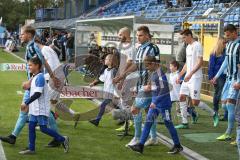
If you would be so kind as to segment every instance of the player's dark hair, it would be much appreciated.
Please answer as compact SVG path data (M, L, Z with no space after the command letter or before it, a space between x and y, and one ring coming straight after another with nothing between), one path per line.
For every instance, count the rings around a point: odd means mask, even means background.
M42 65L42 63L40 59L39 60L38 56L35 56L33 57L28 61L36 65L39 65L39 69L41 69Z
M169 63L178 69L179 69L179 63L175 60L174 60Z
M143 31L144 33L149 35L150 37L150 31L148 27L146 26L141 26L137 28L137 31Z
M192 38L193 36L192 31L189 29L185 29L179 33L181 34L179 35L185 35L186 36L191 35Z
M24 31L22 32L29 33L33 36L31 37L34 37L36 33L35 27L34 29L32 26L26 25L28 26L23 26L22 30Z
M224 28L224 32L228 31L232 33L235 32L237 32L237 28L232 24L227 24Z

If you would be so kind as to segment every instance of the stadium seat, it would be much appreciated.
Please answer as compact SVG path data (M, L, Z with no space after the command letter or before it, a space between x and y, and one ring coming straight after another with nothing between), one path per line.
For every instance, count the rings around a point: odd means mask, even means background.
M239 21L239 14L236 14L234 17L234 21Z
M230 22L234 21L234 15L230 15L229 17L229 21L232 21Z
M228 21L229 19L229 15L227 15L224 19L224 21Z
M201 25L200 24L196 24L196 30L197 30L201 29Z
M236 8L235 13L238 14L240 13L240 8Z

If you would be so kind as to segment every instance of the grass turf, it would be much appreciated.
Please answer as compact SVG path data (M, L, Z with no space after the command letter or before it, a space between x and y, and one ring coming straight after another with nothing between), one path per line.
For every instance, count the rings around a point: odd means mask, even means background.
M218 160L219 158L223 160L238 160L237 148L229 144L231 142L222 142L216 141L214 136L221 135L225 130L228 122L220 122L220 125L216 128L213 127L212 122L212 118L208 116L205 112L197 110L200 114L200 117L198 123L199 124L191 125L191 129L187 130L178 130L182 144L199 153L207 157L212 160ZM115 135L112 137L116 140L115 134L112 129L116 126L112 123L114 123L109 116L105 116L103 122L101 126L105 126L98 129L101 130L106 127L113 128L111 129L107 129L107 133L111 132L110 136ZM78 107L81 106L92 106L91 102L84 100L78 100L80 101L75 101L75 105L73 105L73 108L81 112L86 110L86 107ZM79 79L83 80L83 78L74 72L69 76L69 80L70 80L72 84L78 84ZM18 62L20 61L10 56L1 56L0 63L7 62ZM169 137L169 135L165 127L161 125L158 126L158 131ZM198 133L203 133L207 136L209 136L205 139L214 138L208 141L210 142L204 141L200 142L202 137L198 137ZM80 130L84 130L88 129L88 123L82 121L80 125L79 125ZM149 150L153 150L154 153L156 148L157 148L156 152L162 152L161 146L149 148ZM124 143L120 142L116 142L118 148L122 148L122 147L129 139L124 142ZM61 120L60 125L62 129L62 123L72 125L72 122L62 122ZM174 123L177 124L180 119L174 118ZM15 53L23 58L24 53ZM175 160L182 159L182 157L173 157ZM15 122L14 120L10 126L10 131ZM194 141L193 138L199 138L199 143L196 142L197 140ZM172 158L165 157L165 153L162 159L170 159ZM151 156L147 155L149 159L153 159ZM148 150L147 147L145 154L148 154ZM80 128L84 125L86 125L86 128ZM19 87L19 85L15 85L15 88ZM212 106L212 103L207 103L211 106ZM14 118L16 119L17 112ZM100 136L102 134L97 132ZM80 134L82 135L78 137L82 137L84 135ZM119 151L124 152L126 151L119 150ZM173 112L176 109L172 109ZM139 156L135 157L139 159ZM23 81L25 79L25 75L24 77ZM125 153L128 154L128 151ZM83 84L86 85L87 83ZM92 131L95 132L96 130ZM62 130L65 131L65 129ZM25 131L26 136L27 135ZM87 134L88 136L88 131ZM90 159L92 158L87 158ZM108 158L103 158L106 159Z
M186 159L180 155L167 155L168 148L162 145L154 147L147 147L145 150L144 155L140 155L131 151L123 146L131 139L128 137L121 141L119 140L114 129L117 127L110 116L104 116L104 117L98 129L87 122L79 122L77 129L73 129L73 122L58 120L59 132L70 137L70 151L68 154L64 154L62 148L49 149L44 147L51 139L51 138L37 131L36 150L37 154L30 156L22 156L17 153L28 145L28 131L27 126L24 128L15 145L9 145L4 143L3 146L8 160L29 160L27 159L43 160L47 159L52 160L56 159L61 160L76 160L74 159L89 160L95 159L102 160L123 160L128 159L135 160L160 160L158 159L167 160L181 160ZM8 135L12 130L18 117L19 111L19 106L23 97L15 92L21 90L21 83L26 80L26 72L0 72L1 81L0 86L0 127L1 125L0 135ZM92 109L96 107L93 103L87 100L82 99L74 101L73 109L80 112L84 112ZM6 53L0 51L0 63L15 62L20 62L18 59Z
M200 115L197 124L192 124L190 125L190 129L186 129L178 130L178 131L182 144L210 159L213 160L238 160L237 146L230 145L230 142L234 141L236 135L235 128L234 128L232 141L217 141L216 138L221 135L226 131L227 126L227 122L221 122L220 120L218 127L213 127L213 119L205 112L201 110L197 109L197 110ZM199 134L202 133L206 134L206 138L206 139L210 138L214 138L212 140L206 141L202 140L203 141L198 143L195 141L201 141L201 136L198 136L199 140L190 140L196 136L197 138L197 134ZM169 135L165 127L161 127L160 132L169 137ZM181 121L177 118L175 118L174 123L177 124L177 121ZM209 102L205 102L210 106L213 104ZM192 137L190 138L186 138L192 135L188 135L193 133ZM222 114L223 114L222 109L220 109L221 113ZM172 111L175 110L173 107Z

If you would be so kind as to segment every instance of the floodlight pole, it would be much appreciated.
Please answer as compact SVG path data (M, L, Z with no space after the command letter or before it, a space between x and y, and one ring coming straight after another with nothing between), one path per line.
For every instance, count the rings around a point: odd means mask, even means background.
M30 20L30 15L31 13L30 8L31 2L30 1L32 0L29 0L29 1L28 14Z

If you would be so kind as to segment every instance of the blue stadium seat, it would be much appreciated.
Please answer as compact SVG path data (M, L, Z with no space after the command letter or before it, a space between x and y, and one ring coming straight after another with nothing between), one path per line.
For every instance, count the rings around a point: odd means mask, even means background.
M190 17L189 16L188 21L194 21L194 17Z
M177 17L177 22L180 23L182 22L182 18L180 16L178 19Z
M166 22L166 19L165 18L161 18L160 21L160 22L164 22L162 23Z
M220 3L219 6L219 8L225 8L223 3Z
M196 28L196 24L194 24L189 28L195 30Z
M234 21L234 15L230 15L229 17L229 21Z
M214 4L214 0L210 0L209 3Z
M229 15L227 15L224 19L224 21L229 21Z
M239 14L236 14L234 17L234 21L239 21Z
M201 29L201 25L200 24L196 24L196 30L197 30Z
M238 14L240 13L240 8L236 8L235 13Z

